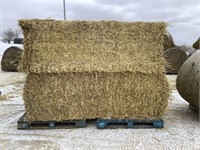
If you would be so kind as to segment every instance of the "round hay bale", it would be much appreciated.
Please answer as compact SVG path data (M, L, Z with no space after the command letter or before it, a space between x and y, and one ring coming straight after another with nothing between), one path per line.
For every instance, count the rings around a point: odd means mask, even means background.
M178 73L177 79L176 82L176 86L179 93L182 97L194 107L199 109L199 95L200 71L200 51L196 51L191 57L187 59L187 61L183 64Z
M200 36L194 44L193 43L193 48L198 49L200 49Z
M164 36L164 40L163 44L164 50L168 50L167 49L175 47L175 45L172 37L170 33L168 32L169 31L165 32Z
M5 71L11 71L16 72L17 70L18 64L19 66L19 62L21 59L23 50L17 47L13 46L11 47L8 48L8 50L7 48L3 54L1 62L1 69Z
M169 49L164 52L164 58L165 58L167 62L166 69L166 73L171 74L177 74L179 70L183 63L187 60L188 56L186 52L185 52L179 48L178 47L174 47L174 48Z

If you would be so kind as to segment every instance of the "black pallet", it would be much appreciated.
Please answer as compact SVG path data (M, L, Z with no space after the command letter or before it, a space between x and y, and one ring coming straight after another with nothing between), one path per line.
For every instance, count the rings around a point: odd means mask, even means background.
M108 129L125 128L132 128L136 129L140 128L143 129L148 128L146 129L153 128L162 128L164 127L164 123L163 120L159 119L155 120L141 119L97 119L97 128L100 129Z
M199 112L199 109L195 107L190 104L189 106L189 110L190 109L194 111Z
M68 128L66 129L73 128L79 128L86 127L86 120L73 120L57 121L29 121L29 120L26 116L26 112L17 122L17 129L24 129L22 130L31 129L64 129Z

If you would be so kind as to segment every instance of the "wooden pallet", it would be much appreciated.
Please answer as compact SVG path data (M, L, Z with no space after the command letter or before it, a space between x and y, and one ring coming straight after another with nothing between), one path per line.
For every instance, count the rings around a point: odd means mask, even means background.
M190 104L189 105L189 109L193 110L194 111L199 112L199 109L195 107Z
M17 129L25 130L28 129L64 129L69 128L67 129L72 128L79 128L86 127L86 120L73 120L57 121L32 121L34 122L29 121L29 120L26 116L26 112L17 122Z
M97 128L100 129L108 129L125 128L133 128L137 129L139 128L143 129L154 128L162 128L164 127L164 123L163 120L159 119L155 120L141 119L143 120L139 119L97 119Z

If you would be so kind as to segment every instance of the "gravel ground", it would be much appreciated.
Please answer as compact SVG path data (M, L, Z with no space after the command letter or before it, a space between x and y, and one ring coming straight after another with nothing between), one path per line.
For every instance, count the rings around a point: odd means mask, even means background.
M32 150L37 149L53 150L76 149L136 149L140 150L151 149L153 150L158 149L163 149L200 150L200 125L198 121L198 113L188 109L188 103L181 98L175 88L175 83L176 75L167 76L170 80L172 92L168 108L165 114L164 119L165 126L164 129L113 129L99 130L95 128L95 124L92 123L85 128L77 129L66 129L44 130L17 130L17 120L21 117L24 112L24 107L22 97L22 92L25 75L21 73L4 72L0 71L0 89L2 93L0 97L0 150L23 150L28 149Z

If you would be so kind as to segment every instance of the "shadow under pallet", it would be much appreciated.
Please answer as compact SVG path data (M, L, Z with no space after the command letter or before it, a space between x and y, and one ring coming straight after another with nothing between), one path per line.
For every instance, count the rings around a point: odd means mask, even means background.
M17 122L17 129L22 130L44 129L62 129L81 128L86 127L88 123L89 124L96 125L97 128L100 129L113 129L122 128L135 129L142 128L140 129L159 128L163 128L164 125L163 120L159 119L154 120L146 119L102 119L82 120L74 120L54 121L29 121L25 113Z

